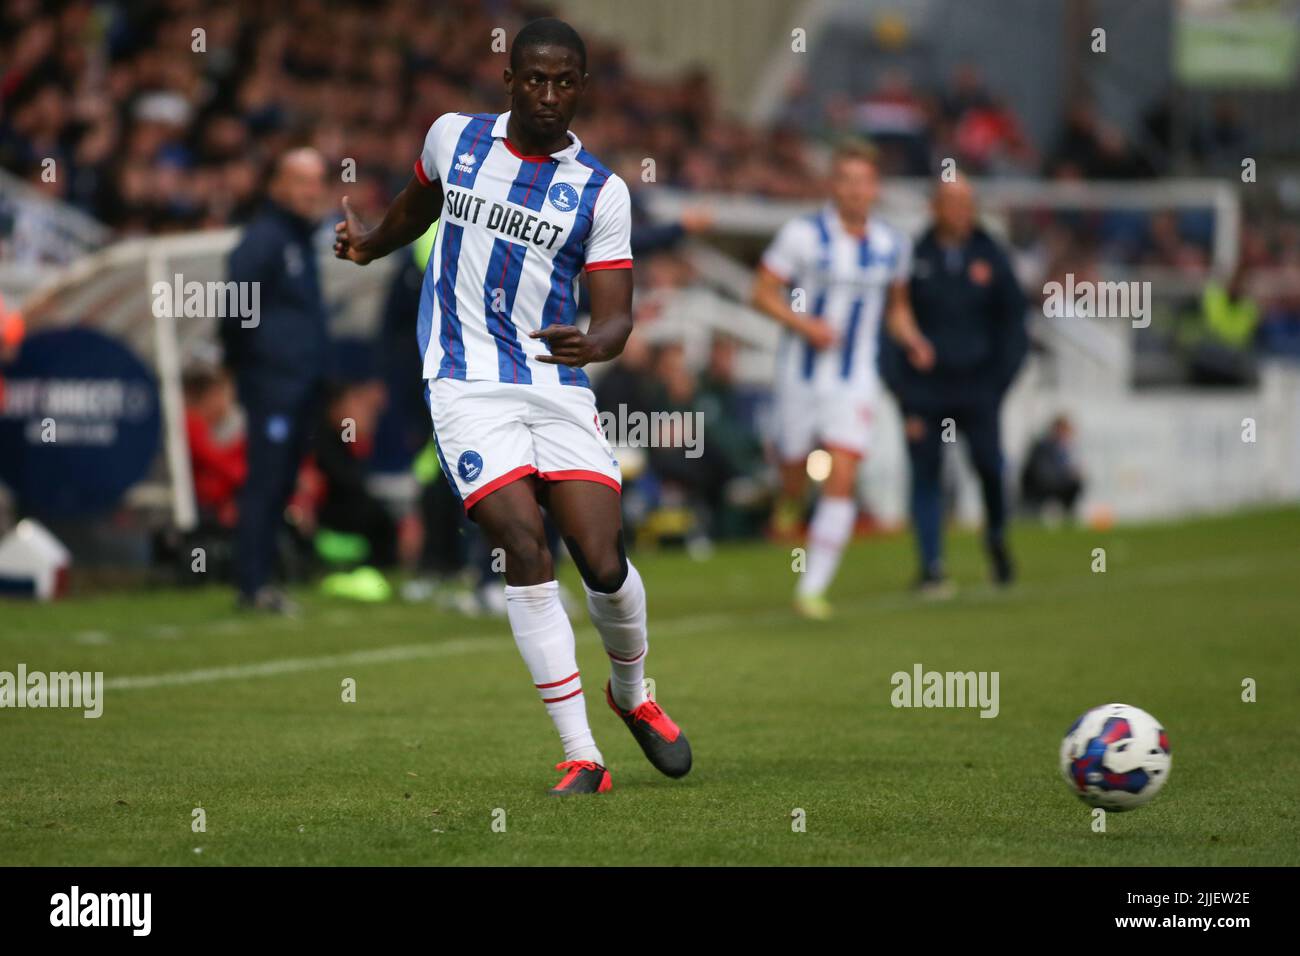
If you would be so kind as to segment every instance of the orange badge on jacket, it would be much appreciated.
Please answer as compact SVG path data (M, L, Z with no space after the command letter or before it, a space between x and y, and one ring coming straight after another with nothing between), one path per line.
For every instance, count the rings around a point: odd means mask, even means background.
M968 270L968 275L971 281L976 284L982 286L987 285L992 281L993 271L991 266L988 261L981 259L975 259L970 264Z

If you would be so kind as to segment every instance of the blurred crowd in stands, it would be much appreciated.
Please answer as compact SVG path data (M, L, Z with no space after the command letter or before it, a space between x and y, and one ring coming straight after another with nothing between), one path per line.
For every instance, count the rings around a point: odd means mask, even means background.
M1145 179L1174 174L1174 146L1169 102L1159 102L1142 117L1139 135L1129 136L1122 126L1107 119L1088 96L1080 96L1067 105L1060 131L1053 143L1032 144L1007 97L991 89L976 64L964 63L930 90L919 89L905 69L883 69L872 90L857 99L840 91L823 97L803 77L794 83L783 117L783 123L804 133L822 136L850 131L870 138L882 150L887 174L924 177L937 170L940 158L953 157L961 168L977 176L1040 176L1053 179L1099 181ZM1229 99L1219 101L1210 120L1191 131L1191 157L1203 173L1237 173L1242 156L1250 154L1250 137Z
M0 164L127 234L214 227L241 219L256 200L266 163L289 143L311 142L338 168L348 158L356 163L356 184L348 191L359 208L380 204L405 184L429 123L444 111L495 112L503 107L501 45L493 49L494 31L547 11L525 2L392 0L383 4L298 0L285 4L187 2L180 0L123 4L8 0L0 17ZM671 80L643 80L628 71L622 49L590 35L587 39L592 86L578 124L586 145L629 180L639 181L642 156L656 157L658 181L695 189L807 197L817 187L800 134L752 129L718 114L707 73L696 70ZM51 182L41 179L42 162L52 157L64 172Z
M821 138L846 133L865 135L880 147L887 175L932 176L946 157L956 158L958 168L986 177L1040 177L1063 182L1133 182L1179 173L1240 179L1243 159L1256 153L1248 130L1230 98L1219 99L1207 120L1194 124L1189 136L1191 169L1176 169L1170 101L1159 101L1144 114L1135 136L1107 119L1085 95L1068 104L1057 140L1041 149L1030 142L1007 99L989 88L977 67L969 64L957 68L947 85L932 91L918 90L904 70L885 70L872 91L857 100L841 94L820 100L810 84L797 82L788 103L784 122ZM1032 286L1061 279L1068 271L1078 280L1104 278L1107 265L1119 263L1144 267L1190 284L1206 284L1206 295L1182 310L1174 338L1183 346L1208 342L1230 351L1257 351L1300 358L1300 226L1277 211L1250 207L1241 232L1242 248L1237 270L1227 289L1211 272L1214 217L1211 209L1174 212L1039 210L1013 213L1009 226L1022 277L1033 276ZM1251 376L1228 370L1221 381L1237 384ZM1221 377L1211 371L1195 379L1213 382ZM1203 364L1193 355L1194 371Z
M412 159L431 120L448 110L491 111L501 108L499 45L493 49L493 30L547 11L527 0L388 0L382 4L293 0L286 5L169 0L133 2L8 0L0 6L0 165L127 235L218 227L244 220L259 200L266 164L288 144L311 142L339 169L355 164L355 182L341 183L361 211L378 208L409 179ZM1154 104L1131 135L1110 121L1084 96L1069 104L1056 142L1032 144L1004 92L993 90L973 64L924 88L903 69L884 69L866 95L826 95L805 78L795 80L775 125L759 130L719 111L707 71L693 69L675 77L648 79L630 70L624 48L593 35L587 38L593 86L577 125L586 144L635 186L641 181L641 159L654 157L657 182L688 189L793 198L817 196L820 186L809 145L847 133L867 135L880 147L887 175L931 176L946 156L979 175L1103 181L1151 178L1171 173L1173 123L1168 102ZM1194 281L1208 276L1213 220L1210 210L1159 215L1044 212L1017 215L1011 238L1045 282L1067 269L1080 277L1116 262L1161 267ZM1292 291L1300 280L1300 228L1275 217L1250 216L1244 231L1242 290L1258 312L1251 339L1265 350L1300 356L1300 304L1295 293L1257 287L1251 276L1262 269L1280 271ZM1199 174L1236 174L1252 143L1249 132L1226 97L1191 132L1191 157ZM650 281L670 285L688 276L661 262ZM52 158L59 175L42 175Z
M336 187L364 214L380 208L407 183L426 129L444 111L499 111L504 42L494 31L552 11L527 0L290 0L277 4L196 0L0 0L0 166L108 225L118 236L152 235L241 224L260 202L269 163L289 145L312 144L341 172ZM1166 103L1149 110L1135 136L1110 123L1087 98L1069 104L1056 142L1033 143L1004 93L990 88L975 66L964 66L924 90L905 71L884 69L867 95L822 97L805 78L796 80L774 125L757 129L724 114L703 68L652 79L634 73L620 45L589 34L590 91L575 126L586 144L634 187L638 290L681 288L693 282L692 269L672 251L684 236L709 229L708 213L692 209L677 223L650 223L636 198L644 157L654 157L657 182L690 190L798 199L821 195L816 146L845 134L866 135L880 148L885 175L931 176L946 156L979 176L1101 181L1147 179L1171 173L1171 120ZM1160 268L1204 291L1188 300L1168 340L1191 356L1203 381L1248 382L1241 354L1261 349L1300 358L1300 226L1278 220L1244 227L1240 265L1230 281L1211 281L1212 211L1147 213L1017 211L1007 224L1018 264L1037 280L1102 278L1114 262ZM690 372L680 346L638 334L597 387L601 409L703 411L711 424L705 457L684 467L679 450L652 449L624 460L630 523L648 538L694 541L759 532L767 503L758 481L764 454L753 424L755 396L736 386L734 340L716 338L702 373ZM360 444L316 446L294 507L319 550L318 522L361 535L381 560L441 560L459 518L441 480L427 482L423 536L386 518L379 503L360 493L366 469L414 461L427 477L439 467L427 454L427 417L418 389L418 360L408 334L421 272L408 264L394 280L373 372L341 387L330 415L343 403L365 433ZM208 528L227 528L243 468L229 383L212 370L196 370L186 380L188 424L200 502ZM1192 138L1192 158L1201 174L1236 175L1251 135L1226 99ZM1063 451L1072 430L1058 420L1036 454L1035 475L1056 475L1069 509L1078 493ZM654 296L642 296L638 323L653 325Z

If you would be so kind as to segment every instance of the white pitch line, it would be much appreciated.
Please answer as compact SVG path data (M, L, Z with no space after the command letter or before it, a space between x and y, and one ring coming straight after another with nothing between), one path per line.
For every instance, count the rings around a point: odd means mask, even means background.
M147 689L263 677L326 669L340 666L398 662L512 648L514 642L488 636L433 644L400 645L319 657L282 659L250 664L106 679L105 688L111 690ZM1107 584L1109 590L1126 590L1135 586L1154 586L1191 580L1246 576L1255 572L1259 564L1248 555L1234 559L1192 562L1147 569L1126 569ZM651 625L650 637L703 632L735 624L737 615L716 614L674 618ZM1018 588L1007 594L968 592L967 598L979 601L1025 597L1064 597L1092 591L1095 585L1081 582L1058 582L1032 589ZM882 594L841 601L841 608L884 611L919 606L920 602L911 594ZM785 625L785 618L764 609L752 626ZM581 644L599 639L592 627L576 628L576 635Z
M390 663L418 659L460 655L480 651L513 648L515 642L491 637L483 637L432 644L400 645L319 657L282 659L250 664L105 679L104 685L106 690L124 690L147 689L261 677L269 677L356 664ZM729 619L722 614L695 618L675 618L652 628L652 640L654 634L687 633L723 626ZM583 643L600 639L593 629L583 628L576 631L577 639Z
M272 660L259 663L146 675L112 678L103 682L106 690L129 690L176 686L260 677L267 677L350 665L397 662L417 659L459 655L489 650L498 650L513 646L509 641L486 637L432 644L404 645L316 657Z

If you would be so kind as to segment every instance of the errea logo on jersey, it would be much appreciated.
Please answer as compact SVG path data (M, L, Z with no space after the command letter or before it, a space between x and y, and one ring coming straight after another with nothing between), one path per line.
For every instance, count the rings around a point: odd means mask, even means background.
M466 152L458 156L454 169L467 174L473 172L473 168L477 161L475 156L472 153Z

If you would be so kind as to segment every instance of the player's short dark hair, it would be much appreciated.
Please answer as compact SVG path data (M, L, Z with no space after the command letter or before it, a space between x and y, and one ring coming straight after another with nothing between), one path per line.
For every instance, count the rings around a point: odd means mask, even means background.
M553 46L561 47L571 50L578 58L581 72L585 73L587 68L587 56L585 43L575 29L566 22L554 17L546 17L533 20L524 26L515 37L510 50L510 67L512 71L519 69L519 61L524 50L530 47Z

